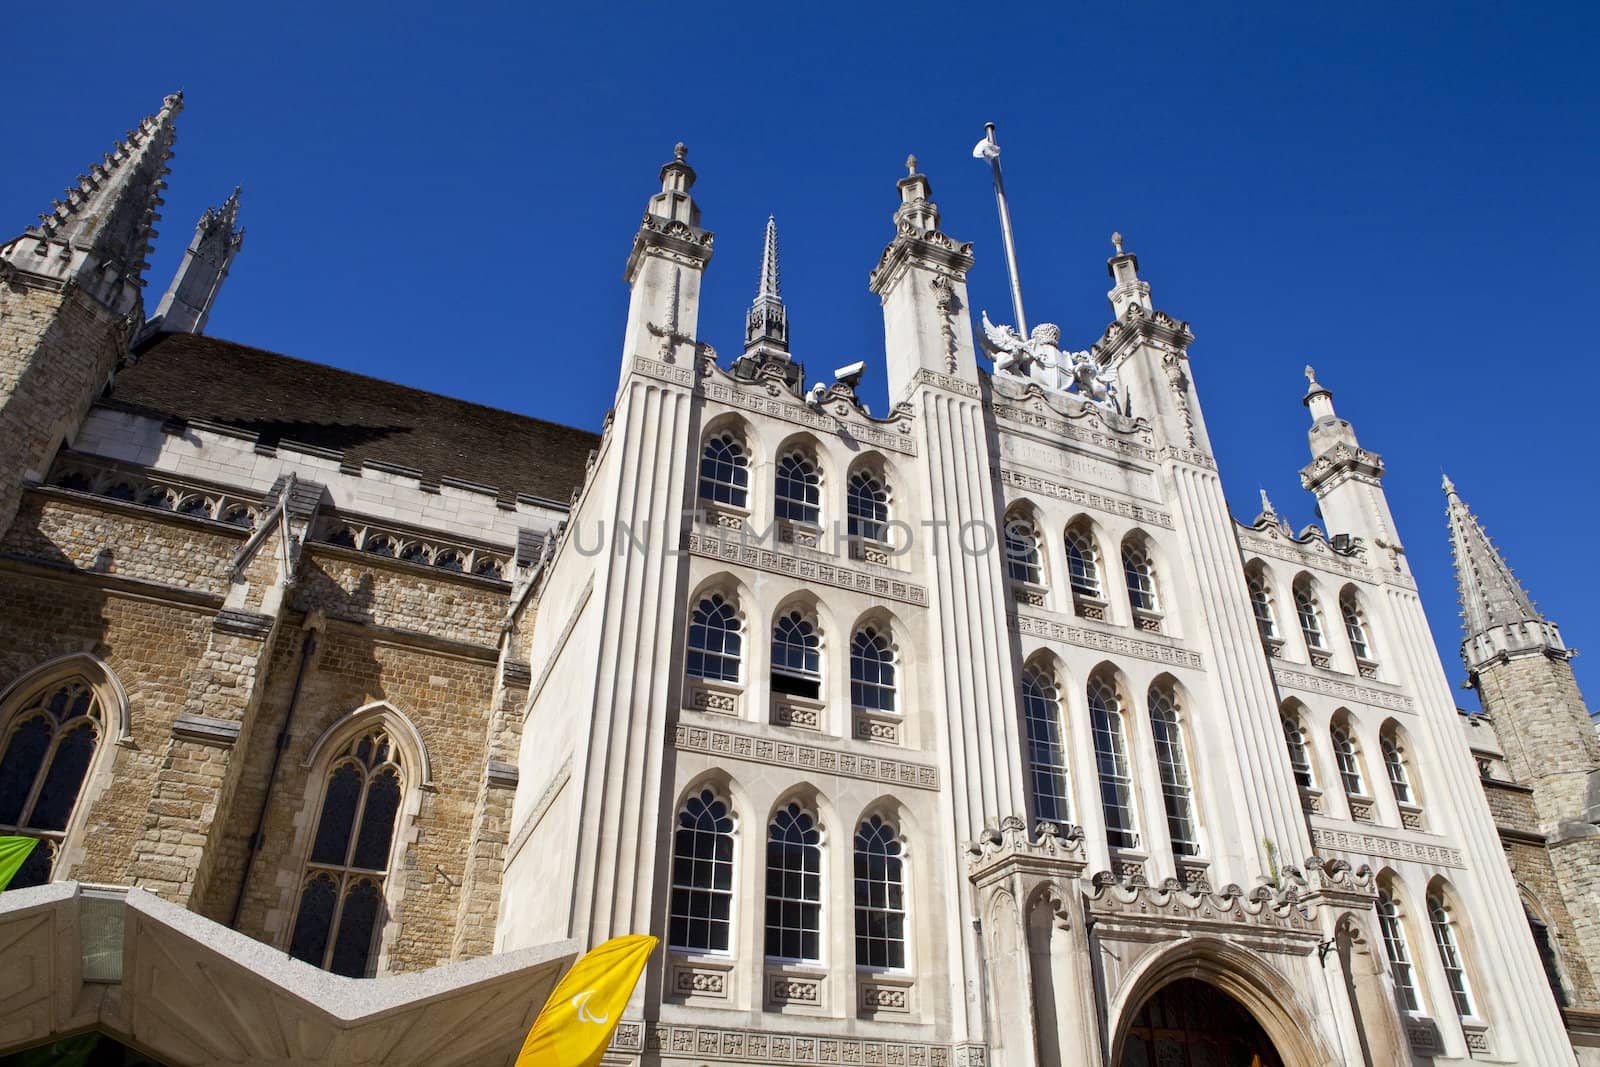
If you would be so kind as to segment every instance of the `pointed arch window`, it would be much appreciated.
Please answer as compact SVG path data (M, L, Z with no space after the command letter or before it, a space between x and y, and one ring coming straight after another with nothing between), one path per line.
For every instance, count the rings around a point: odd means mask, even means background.
M1373 657L1368 630L1363 611L1354 590L1347 589L1340 595L1340 608L1348 639L1354 656L1359 660L1371 661Z
M1270 642L1278 640L1278 630L1273 602L1263 574L1257 570L1247 575L1247 586L1253 612L1259 633L1263 639Z
M1169 686L1159 685L1151 689L1149 706L1152 731L1162 786L1163 797L1174 854L1181 857L1198 855L1199 845L1193 806L1192 786L1175 695Z
M1530 906L1524 901L1523 909L1548 982L1558 1007L1564 1008L1570 1006L1570 1000L1566 990L1555 947L1548 925L1538 917Z
M897 711L895 666L893 649L888 639L874 627L866 626L856 632L852 640L851 655L851 698L853 708L872 711L893 712Z
M869 471L857 471L850 476L847 485L847 534L853 540L887 543L888 538L888 491L882 479Z
M776 519L811 525L819 524L820 513L820 478L816 465L809 456L799 452L790 452L781 458L776 468L775 483L775 515Z
M742 639L740 620L733 604L719 592L701 598L692 612L688 638L686 670L690 676L709 680L735 683L739 682Z
M904 896L902 846L894 826L875 814L859 826L855 839L854 880L856 959L858 966L901 969L905 967L905 927L906 913Z
M1133 807L1132 785L1120 697L1114 686L1101 677L1089 682L1088 694L1103 810L1106 823L1108 843L1111 847L1134 848L1139 844Z
M1018 509L1006 516L1004 527L1004 542L1008 577L1012 580L1035 585L1043 585L1043 572L1037 526L1026 510Z
M1394 736L1386 733L1380 740L1380 749L1387 777L1396 801L1402 805L1409 805L1415 802L1404 759Z
M1065 823L1070 819L1070 790L1060 694L1054 677L1042 668L1028 668L1022 673L1021 688L1025 723L1029 746L1029 762L1035 818L1039 821Z
M1297 786L1303 789L1314 788L1314 780L1309 750L1301 721L1298 716L1291 712L1285 712L1282 717L1282 725L1292 770Z
M798 610L779 617L773 629L771 656L771 685L773 692L797 696L815 700L820 696L821 687L820 664L820 639L813 623Z
M1155 570L1147 547L1137 539L1130 539L1122 545L1122 562L1131 607L1137 612L1157 612L1159 608Z
M1080 595L1097 598L1101 596L1101 584L1098 548L1091 533L1080 525L1068 528L1065 537L1070 585L1073 592Z
M794 801L775 814L769 827L767 863L765 950L767 956L782 959L815 962L821 959L820 939L822 890L820 833L813 815Z
M1348 726L1338 722L1330 728L1330 736L1343 788L1348 795L1367 796L1357 746Z
M729 950L734 882L734 823L727 802L708 789L688 799L679 813L675 833L669 921L669 946L689 951L724 952Z
M403 793L404 775L387 732L377 728L354 739L335 760L327 776L320 813L302 886L290 948L293 957L347 977L367 977L374 968L378 935L384 920L384 898L396 823Z
M1398 999L1403 1010L1412 1012L1419 1011L1419 1002L1414 977L1414 972L1403 923L1390 890L1379 889L1376 910L1385 950Z
M1433 936L1457 1016L1468 1017L1473 1016L1473 1003L1461 954L1458 947L1454 928L1442 895L1437 891L1428 895L1426 903Z
M1326 649L1320 610L1317 604L1313 587L1309 580L1303 577L1294 584L1293 593L1298 620L1306 643L1309 649L1321 651Z
M702 452L698 495L705 501L740 508L747 507L749 478L748 459L743 444L731 430L708 437Z
M0 749L0 834L38 838L38 842L10 883L11 889L43 884L51 879L84 783L105 732L104 711L92 685L85 678L74 678L37 689L10 718Z

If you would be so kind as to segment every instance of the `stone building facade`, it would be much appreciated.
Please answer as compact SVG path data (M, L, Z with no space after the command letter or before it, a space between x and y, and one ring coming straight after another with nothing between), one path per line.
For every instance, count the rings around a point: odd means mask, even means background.
M974 325L965 289L973 248L945 233L927 178L910 167L870 289L883 301L890 411L875 416L858 400L859 364L812 388L790 345L771 222L742 354L725 360L698 339L700 281L713 255L683 147L663 167L626 263L631 294L615 404L598 436L204 336L205 320L240 243L238 193L203 218L168 294L146 321L141 274L182 100L173 96L0 255L0 826L42 840L0 911L0 934L28 980L0 984L0 1054L95 1029L140 1062L505 1062L573 953L618 933L650 931L664 940L613 1040L607 1062L913 1065L1229 1062L1299 1064L1596 1062L1599 755L1556 628L1539 617L1452 488L1447 498L1469 628L1463 655L1488 715L1457 714L1382 490L1383 467L1310 375L1311 463L1301 472L1329 527L1292 531L1268 502L1249 525L1229 516L1189 360L1190 327L1160 310L1120 238L1109 264L1112 322L1082 353L1062 350L1057 327Z

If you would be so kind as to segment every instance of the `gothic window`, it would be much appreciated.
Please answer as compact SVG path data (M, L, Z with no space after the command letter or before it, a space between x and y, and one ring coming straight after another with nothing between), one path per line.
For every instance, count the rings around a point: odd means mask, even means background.
M382 534L368 537L365 542L364 547L365 551L381 556L392 557L396 556L398 547L394 539L387 535Z
M1399 804L1406 805L1415 803L1403 756L1392 733L1386 733L1380 740L1380 749L1387 777L1396 800Z
M1147 548L1138 538L1131 538L1124 542L1122 549L1122 563L1131 607L1136 611L1155 612L1159 607L1154 567Z
M1069 779L1060 695L1055 679L1044 667L1031 667L1024 670L1021 683L1022 700L1029 750L1029 762L1035 817L1037 821L1064 823L1070 818Z
M881 479L868 471L857 471L850 476L847 486L847 534L853 540L887 543L888 538L888 490Z
M893 648L887 638L873 626L866 626L856 632L852 641L850 666L852 707L865 710L891 712L896 711L896 680Z
M1407 1012L1419 1011L1419 1001L1404 926L1393 897L1388 889L1379 889L1376 910L1385 950L1400 1006Z
M1435 892L1427 896L1427 907L1431 929L1457 1015L1467 1017L1473 1015L1473 1004L1461 955L1456 940L1455 931L1441 893Z
M39 840L10 884L11 889L48 883L63 845L69 824L104 731L104 713L93 689L86 679L78 678L52 684L34 693L11 718L0 753L0 835L34 837Z
M1247 586L1253 612L1258 629L1262 638L1269 641L1278 640L1278 631L1273 601L1267 585L1265 575L1258 569L1247 574Z
M815 463L807 456L798 452L792 452L781 458L776 468L775 489L775 518L812 525L818 524L820 512L820 479Z
M1564 1008L1570 1006L1570 1000L1566 991L1550 930L1547 924L1535 914L1525 902L1524 911L1549 984L1558 1007Z
M1340 595L1340 608L1349 642L1353 653L1357 659L1370 661L1373 657L1367 627L1362 609L1353 589L1347 588Z
M712 436L707 440L702 453L699 484L699 496L709 502L743 508L747 506L749 478L748 461L743 445L733 433L727 431Z
M1297 785L1301 788L1313 788L1314 780L1308 746L1301 721L1298 716L1291 712L1285 712L1282 716L1282 725L1293 774Z
M1006 515L1003 532L1008 578L1016 581L1037 585L1043 585L1043 573L1037 528L1030 514L1025 509L1019 508Z
M905 926L906 914L904 898L902 846L893 826L875 815L860 825L855 839L854 878L856 960L858 967L905 968Z
M247 505L236 504L225 507L218 516L222 522L243 527L250 527L254 525L254 518L251 510Z
M399 551L399 558L404 561L420 564L426 564L429 560L426 546L420 542L409 542Z
M765 953L768 957L804 961L820 961L821 899L821 857L820 834L814 816L795 802L775 813L769 828L767 864Z
M1192 856L1198 854L1199 848L1192 798L1192 785L1187 765L1181 726L1175 696L1170 686L1158 684L1150 690L1150 718L1160 775L1168 826L1174 853L1178 856Z
M1132 785L1120 698L1114 686L1105 679L1096 677L1088 685L1088 696L1104 817L1106 822L1108 843L1111 847L1134 848L1138 844L1133 807Z
M716 681L738 682L740 677L741 639L741 624L734 606L718 592L701 598L691 613L686 670L690 676Z
M1336 723L1330 729L1330 737L1343 788L1348 795L1366 796L1366 791L1360 764L1359 751L1348 726L1342 723Z
M503 574L503 568L500 562L492 558L485 557L477 561L472 573L478 576L499 579Z
M1296 610L1302 632L1309 649L1322 650L1326 648L1323 632L1321 615L1316 600L1314 588L1309 579L1303 575L1294 582L1293 593Z
M815 699L820 696L821 683L820 670L820 641L814 625L799 611L793 611L778 618L773 630L771 657L771 684L773 692Z
M1065 536L1070 586L1074 593L1095 598L1101 596L1101 585L1098 549L1091 533L1083 526L1075 526L1068 529Z
M669 945L689 951L725 952L729 950L733 893L734 822L726 802L709 789L689 798L678 815L675 836L669 924Z
M384 895L396 823L403 792L403 773L388 734L381 727L355 738L336 759L327 777L322 805L302 886L289 952L293 957L347 977L366 977L373 971L378 935L384 919Z
M465 571L466 555L460 549L446 549L437 553L434 558L433 565L447 571L460 573Z

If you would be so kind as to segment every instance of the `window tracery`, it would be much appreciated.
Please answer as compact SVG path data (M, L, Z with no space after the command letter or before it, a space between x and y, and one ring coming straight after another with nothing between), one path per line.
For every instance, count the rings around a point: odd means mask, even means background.
M1264 575L1259 568L1247 573L1247 586L1254 616L1261 637L1269 643L1278 640L1278 629L1273 601Z
M1312 583L1303 575L1294 582L1293 593L1299 623L1308 649L1315 651L1322 651L1326 649L1321 616Z
M1340 605L1341 613L1352 652L1358 660L1372 661L1373 656L1368 629L1362 608L1353 589L1346 588L1340 596Z
M1347 724L1340 722L1333 725L1330 729L1330 736L1342 785L1348 795L1363 796L1367 795L1359 757L1359 750Z
M820 640L814 624L798 609L780 616L773 627L771 658L771 684L773 692L813 699L819 699L821 688L820 659Z
M734 869L734 823L728 803L708 788L689 798L679 812L675 834L669 922L669 945L687 951L726 952L730 946Z
M1017 509L1006 515L1003 532L1008 577L1012 580L1035 585L1043 585L1043 572L1038 529L1031 515L1024 509Z
M39 841L9 884L12 889L48 883L57 864L84 783L105 732L104 711L92 685L81 677L46 685L27 698L10 718L0 750L0 834L33 837Z
M847 484L847 533L850 539L882 544L888 542L888 490L883 480L871 471L859 470L851 474Z
M855 840L854 877L856 960L858 966L900 969L906 966L905 939L906 909L904 895L902 845L894 827L876 814L859 825Z
M1469 1017L1474 1014L1473 1003L1465 968L1457 943L1453 924L1441 893L1437 891L1429 894L1426 902L1430 925L1456 1013L1459 1017Z
M882 632L870 625L858 630L852 639L851 656L851 699L853 708L872 711L895 712L897 708L896 670L892 645Z
M708 438L702 451L699 482L699 495L703 500L739 508L747 508L749 479L748 458L743 444L733 432L725 431Z
M1054 676L1043 668L1031 667L1023 671L1021 685L1025 725L1029 747L1029 766L1035 817L1037 821L1065 823L1070 819L1070 788L1060 694Z
M1309 751L1302 723L1298 715L1291 711L1283 713L1281 719L1292 770L1297 786L1303 789L1314 788L1314 779Z
M1066 531L1065 538L1070 586L1073 592L1080 595L1095 598L1101 597L1101 584L1098 547L1091 533L1082 526L1072 526Z
M1392 893L1385 887L1379 891L1375 906L1389 967L1401 1008L1409 1013L1419 1011L1419 1003L1405 930Z
M1088 697L1108 843L1111 847L1134 848L1139 845L1134 814L1131 774L1120 697L1115 687L1104 678L1096 677L1088 685Z
M775 515L777 519L817 526L820 518L820 477L815 463L809 456L797 451L784 455L777 465L775 477Z
M1122 562L1131 607L1136 612L1157 612L1159 608L1155 570L1146 546L1137 539L1132 538L1124 542L1122 549Z
M742 626L734 605L719 592L701 598L693 610L689 629L686 671L691 676L709 680L736 683L740 680Z
M1188 768L1182 731L1175 695L1170 686L1156 685L1150 692L1150 719L1156 751L1169 832L1174 853L1178 857L1198 855L1199 847L1193 804L1193 788Z
M769 827L767 860L765 953L770 958L811 962L821 961L821 836L814 816L795 801L776 811Z

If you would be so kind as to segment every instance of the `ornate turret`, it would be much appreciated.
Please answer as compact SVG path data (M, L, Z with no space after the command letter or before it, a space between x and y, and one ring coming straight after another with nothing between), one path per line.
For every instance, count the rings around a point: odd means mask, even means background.
M241 189L236 188L220 208L209 208L197 223L195 234L182 261L147 328L146 334L165 333L203 333L212 306L229 271L234 257L242 246L244 230L236 227Z
M780 296L777 231L774 217L769 216L766 226L761 267L757 294L747 314L746 333L744 354L746 358L761 360L770 359L789 360L789 353L786 308Z
M1402 569L1400 544L1382 486L1385 469L1381 455L1361 447L1352 425L1335 413L1332 393L1317 381L1313 367L1303 369L1309 385L1303 401L1314 419L1307 436L1313 461L1299 472L1302 486L1315 493L1330 535L1347 534L1390 552L1393 569Z
M1474 675L1489 662L1526 654L1542 654L1565 660L1572 654L1564 645L1557 626L1543 618L1475 516L1461 498L1448 475L1443 482L1464 630L1462 657L1467 670Z
M713 252L713 234L700 227L700 210L689 192L697 176L686 161L687 147L681 142L675 146L673 158L660 168L661 191L651 196L628 257L623 279L632 287L622 373L625 380L637 358L673 363L690 357L698 350L697 329L701 279Z
M1138 259L1136 255L1124 251L1122 233L1114 232L1111 237L1115 255L1107 260L1108 273L1114 281L1114 286L1107 294L1115 319L1120 320L1128 307L1135 304L1147 311L1153 310L1150 286L1138 277Z
M181 92L166 97L160 110L142 121L65 190L64 199L54 201L50 210L40 215L40 223L0 249L0 260L16 271L60 283L71 281L119 314L142 313L141 286L156 222L176 133L173 121L184 105Z

